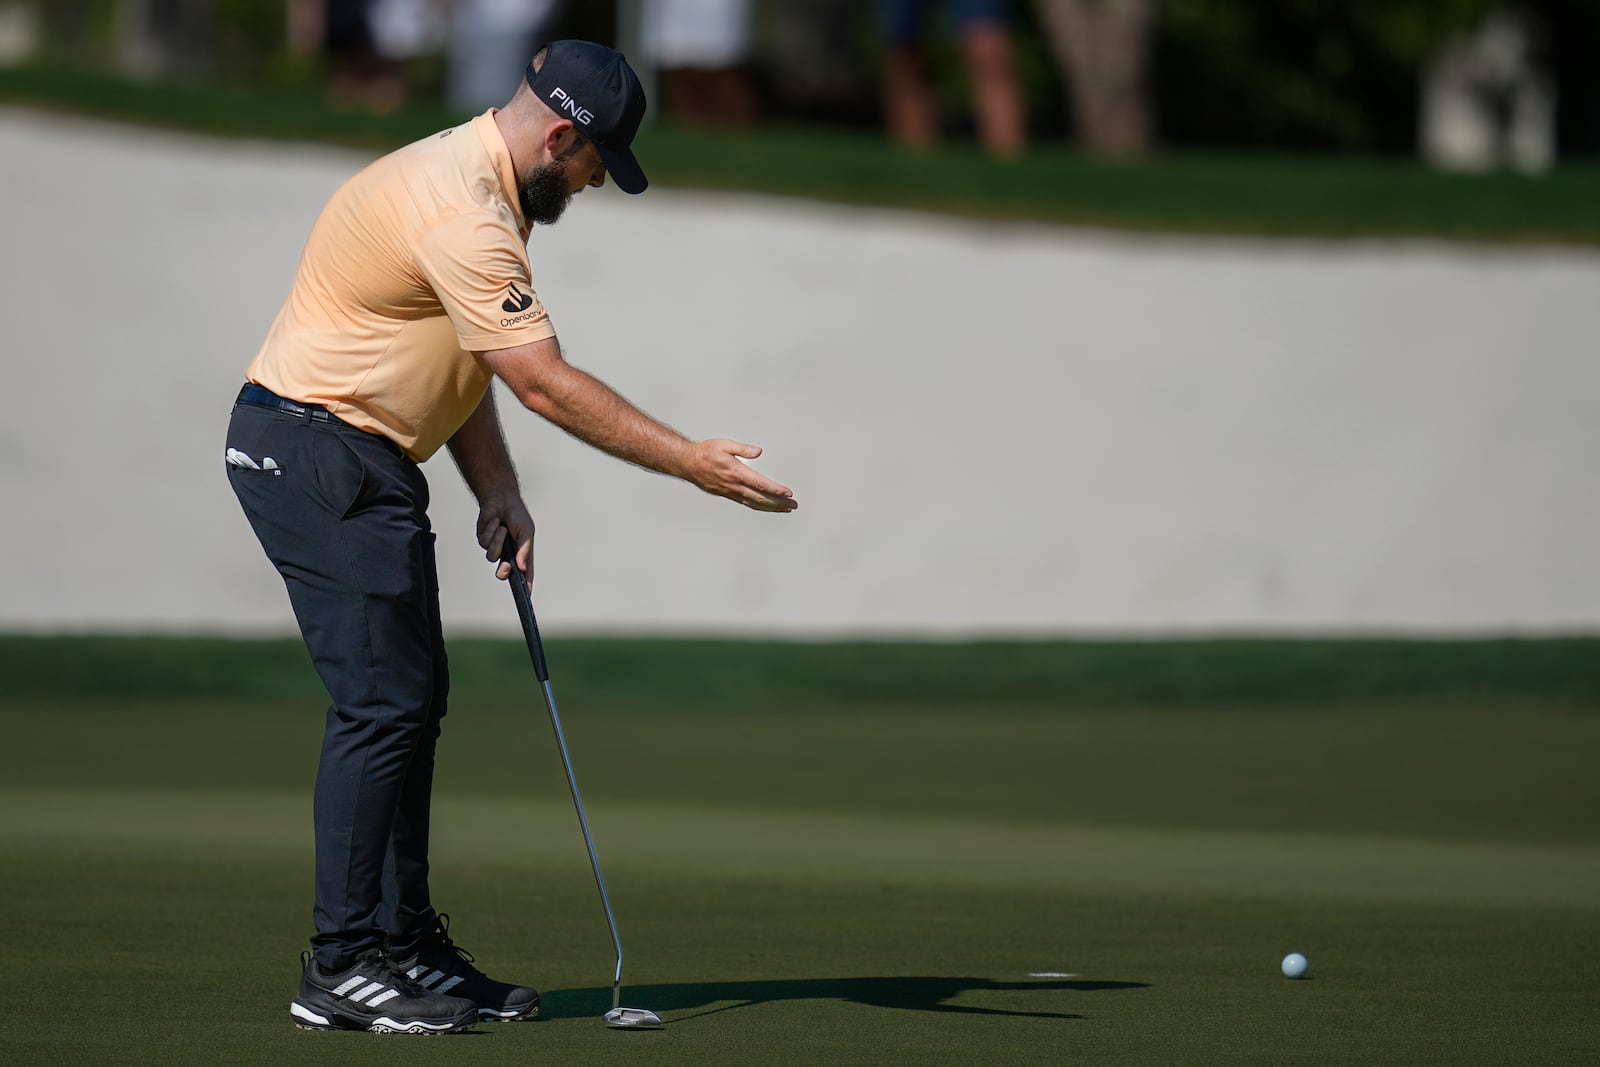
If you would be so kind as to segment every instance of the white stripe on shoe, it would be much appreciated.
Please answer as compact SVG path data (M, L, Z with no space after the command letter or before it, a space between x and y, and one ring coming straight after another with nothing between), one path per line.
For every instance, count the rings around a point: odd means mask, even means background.
M445 994L451 989L464 980L461 976L455 976L444 982L433 991L440 994Z
M384 984L380 982L371 982L356 992L349 995L349 999L359 1003L365 1002L366 998L386 989Z
M431 989L433 985L445 977L445 972L438 970L434 970L425 977L416 979L421 986ZM415 978L425 968L419 967L410 972L409 976Z
M384 983L372 980L365 976L356 976L347 980L331 991L335 996L344 996L359 1004L367 1001L369 997L373 998L367 1005L375 1006L398 995L398 991L388 988Z

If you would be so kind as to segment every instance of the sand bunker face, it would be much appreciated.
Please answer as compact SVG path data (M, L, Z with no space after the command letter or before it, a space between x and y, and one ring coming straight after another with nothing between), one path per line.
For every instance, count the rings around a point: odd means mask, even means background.
M690 436L732 436L764 445L763 467L796 489L802 509L788 518L754 514L592 452L502 399L502 418L538 522L537 591L551 628L750 633L946 633L1264 629L1579 630L1600 623L1595 460L1600 454L1600 255L1583 251L1516 252L1443 246L1129 238L655 190L638 199L592 192L531 245L536 283L572 359ZM8 162L0 262L10 390L0 433L0 491L6 501L0 628L289 629L288 603L224 483L222 438L233 393L288 285L306 233L325 196L368 158L349 152L219 143L0 111L0 157ZM443 454L429 464L447 626L514 632L516 622L471 537L475 509Z

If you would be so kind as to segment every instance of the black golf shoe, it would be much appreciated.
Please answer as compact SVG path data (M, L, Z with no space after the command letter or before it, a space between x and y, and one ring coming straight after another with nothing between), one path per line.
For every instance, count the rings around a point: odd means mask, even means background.
M415 954L396 963L406 976L431 991L469 1000L476 1005L478 1016L484 1021L509 1021L537 1016L540 1006L540 994L530 987L508 984L491 979L473 966L474 956L454 944L448 934L449 916L440 913L432 930L425 934Z
M379 950L373 949L360 955L352 967L334 974L325 974L308 952L302 956L303 970L299 990L289 1009L296 1026L312 1030L357 1030L381 1033L436 1034L465 1029L477 1023L480 1014L473 1001L430 991L412 980Z

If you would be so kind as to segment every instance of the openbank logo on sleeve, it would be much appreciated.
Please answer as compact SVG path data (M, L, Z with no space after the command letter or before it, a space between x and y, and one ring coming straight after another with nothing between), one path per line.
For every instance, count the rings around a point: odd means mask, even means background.
M503 310L514 315L528 310L533 305L533 297L520 291L514 282L508 284L508 297L502 304Z
M544 307L536 299L532 292L520 289L515 281L507 284L507 296L500 306L508 315L498 320L501 328L512 328L543 318L546 313Z

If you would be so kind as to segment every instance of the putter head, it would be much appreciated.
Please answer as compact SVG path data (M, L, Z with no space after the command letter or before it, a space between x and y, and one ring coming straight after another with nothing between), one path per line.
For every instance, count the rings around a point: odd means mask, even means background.
M604 1020L608 1026L618 1028L650 1028L662 1026L663 1022L657 1014L645 1009L626 1007L616 1007L605 1013Z

